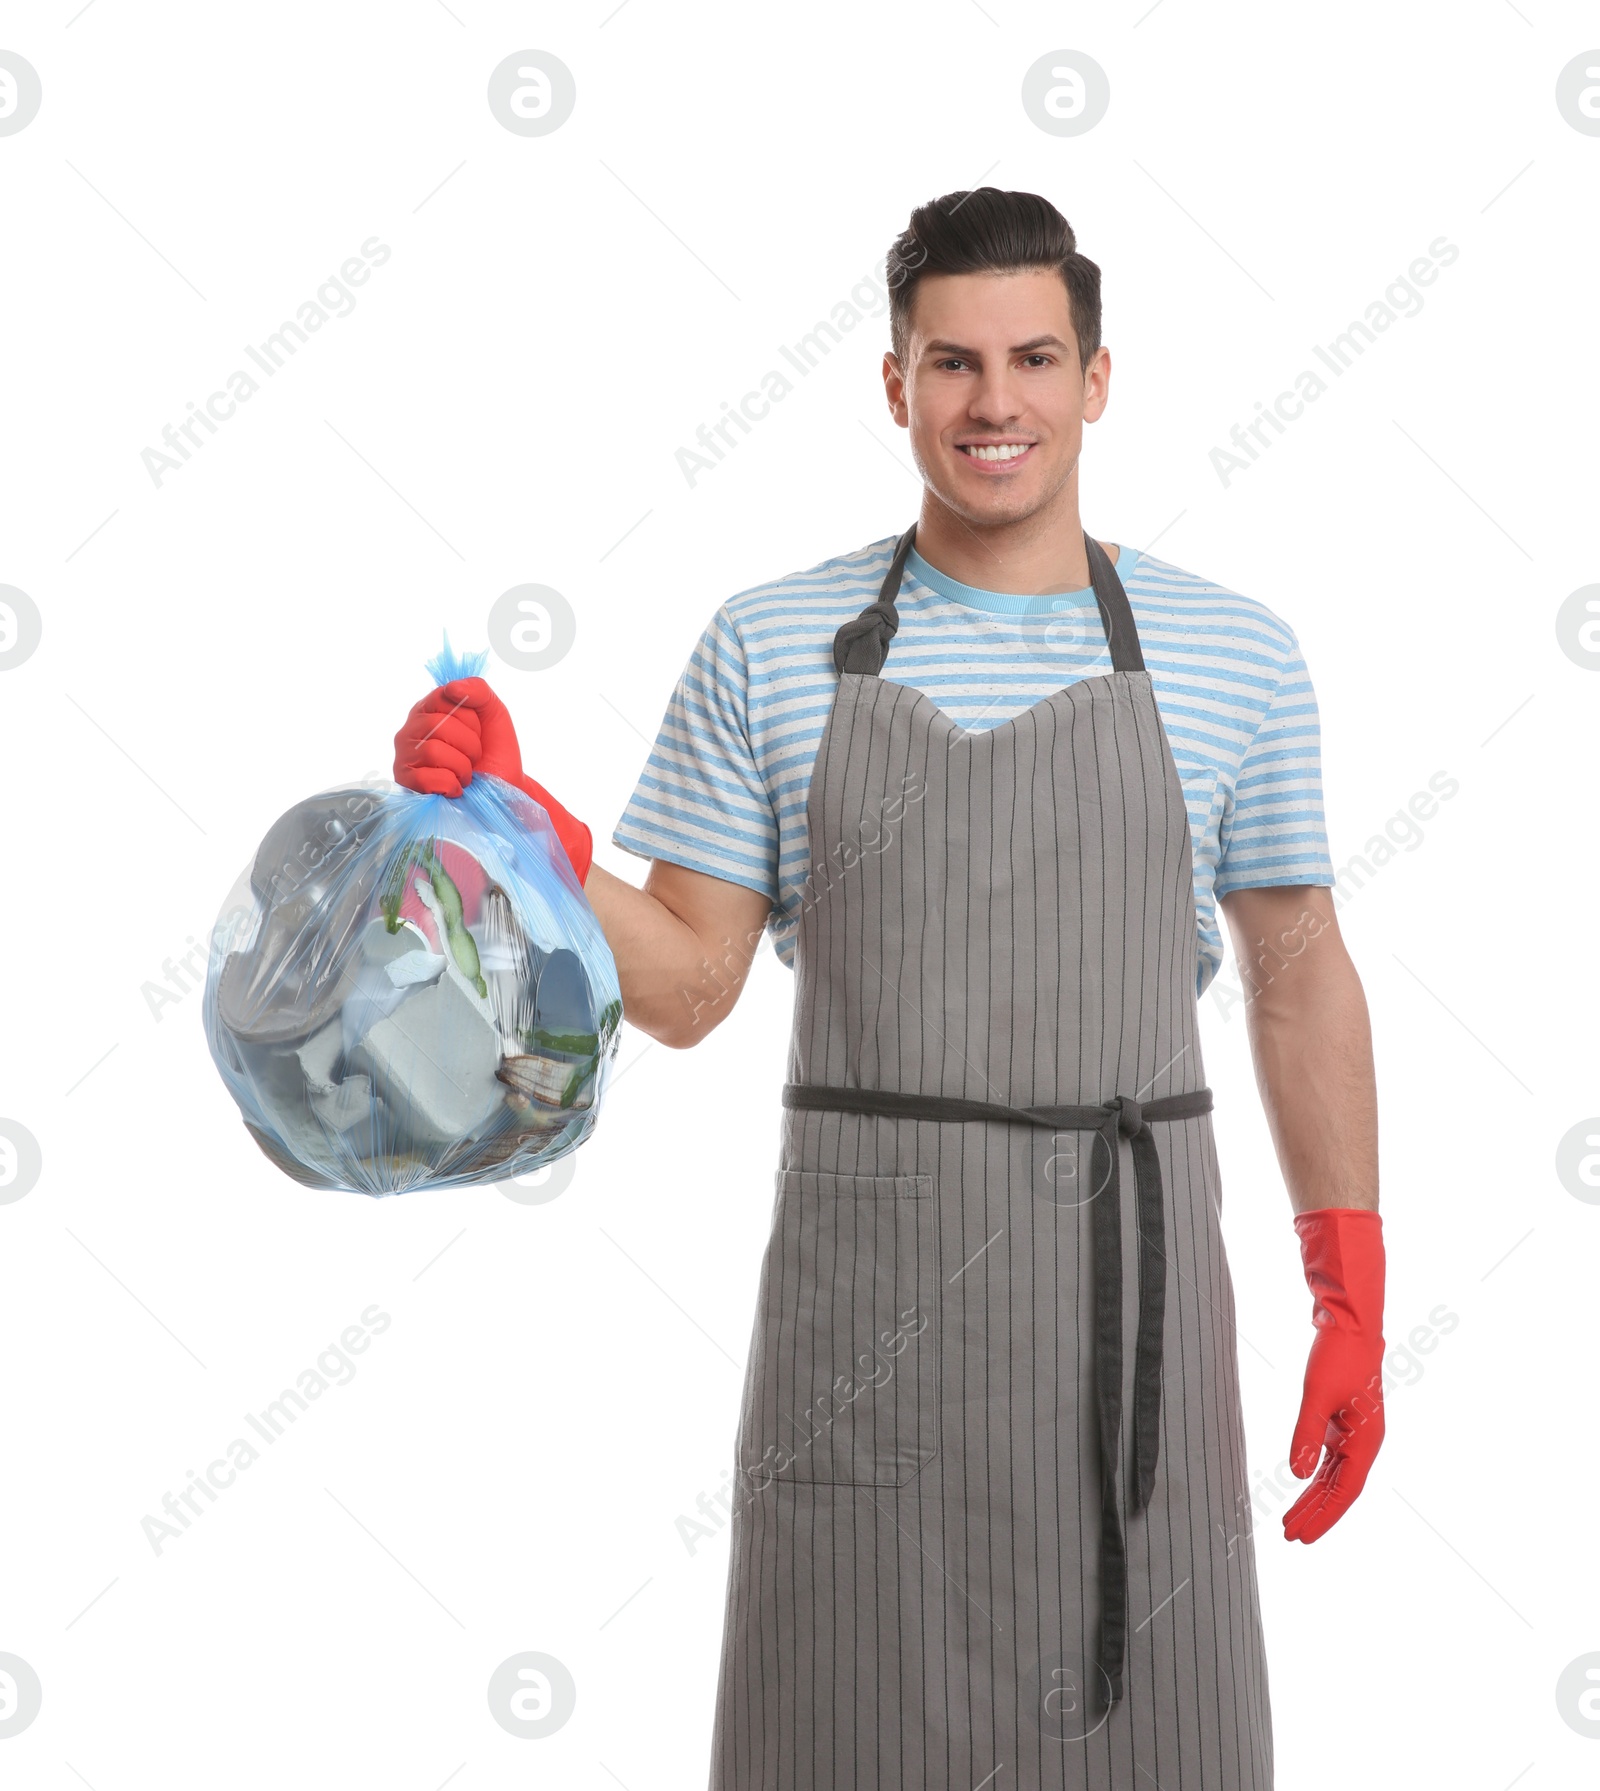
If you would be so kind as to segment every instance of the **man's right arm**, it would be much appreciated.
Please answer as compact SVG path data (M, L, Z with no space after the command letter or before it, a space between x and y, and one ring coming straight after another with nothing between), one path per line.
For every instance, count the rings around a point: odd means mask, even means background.
M700 1042L733 1009L762 936L772 906L767 896L745 886L655 858L642 889L593 865L583 891L595 911L617 964L625 1019L663 1044L682 1049Z
M515 729L505 705L480 677L439 686L413 706L395 739L394 778L406 788L454 799L479 771L519 787L545 809L602 928L617 965L625 1019L662 1043L681 1049L701 1041L731 1011L757 949L772 906L770 897L746 886L655 857L642 890L592 864L592 832L523 771Z

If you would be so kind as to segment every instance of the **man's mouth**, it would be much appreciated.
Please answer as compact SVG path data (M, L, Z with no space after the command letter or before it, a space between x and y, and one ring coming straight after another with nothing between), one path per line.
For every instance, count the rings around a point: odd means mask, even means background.
M1035 443L1014 441L1010 442L976 442L957 445L960 452L971 460L979 464L1000 464L1013 463L1026 455Z

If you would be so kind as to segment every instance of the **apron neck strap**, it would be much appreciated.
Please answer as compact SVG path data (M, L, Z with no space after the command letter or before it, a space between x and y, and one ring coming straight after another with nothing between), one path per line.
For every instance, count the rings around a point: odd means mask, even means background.
M1105 630L1113 667L1117 672L1146 670L1141 645L1127 595L1115 567L1098 543L1085 533L1084 539L1095 597Z
M876 600L836 632L833 655L836 672L875 676L882 672L890 643L900 623L895 603L916 532L915 522L899 538ZM1117 571L1100 545L1085 533L1084 539L1093 588L1115 671L1142 671L1146 668L1130 605Z

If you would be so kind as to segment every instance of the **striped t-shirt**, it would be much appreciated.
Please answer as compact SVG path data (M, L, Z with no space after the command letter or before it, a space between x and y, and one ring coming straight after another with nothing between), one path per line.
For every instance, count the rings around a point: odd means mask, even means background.
M831 650L838 627L875 600L896 543L891 537L732 597L713 616L678 682L644 771L612 837L617 846L643 857L667 860L757 890L774 904L768 924L779 959L791 967L809 857L806 811L811 772L837 682ZM1115 556L1185 793L1192 836L1202 991L1222 961L1215 900L1237 889L1259 885L1334 884L1323 819L1317 706L1294 632L1265 606L1124 545ZM912 551L897 601L900 622L881 675L926 692L959 724L973 730L997 726L1065 685L1112 669L1092 588L1038 598L987 592L951 580Z

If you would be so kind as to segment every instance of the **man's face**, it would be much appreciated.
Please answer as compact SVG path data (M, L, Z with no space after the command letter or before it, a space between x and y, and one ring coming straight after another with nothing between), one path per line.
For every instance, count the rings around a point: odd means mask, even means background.
M956 514L977 528L1018 522L1046 508L1074 475L1081 449L1083 423L1098 419L1107 401L1111 357L1102 346L1082 371L1067 289L1059 271L1046 268L1013 272L925 276L917 286L904 368L891 353L884 357L884 378L892 414L909 431L913 455L927 485Z

